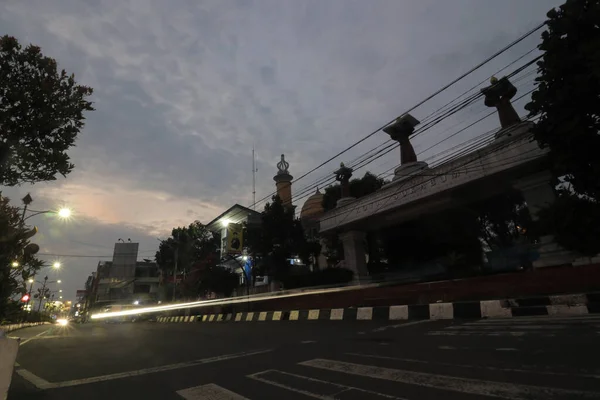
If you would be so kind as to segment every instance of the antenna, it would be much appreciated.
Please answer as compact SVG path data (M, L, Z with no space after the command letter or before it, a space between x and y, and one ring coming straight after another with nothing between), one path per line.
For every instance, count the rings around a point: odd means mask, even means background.
M255 155L255 150L254 145L253 143L252 154L252 164L253 184L253 193L252 191L253 197L253 209L256 210L256 173L258 170L257 166L256 168Z

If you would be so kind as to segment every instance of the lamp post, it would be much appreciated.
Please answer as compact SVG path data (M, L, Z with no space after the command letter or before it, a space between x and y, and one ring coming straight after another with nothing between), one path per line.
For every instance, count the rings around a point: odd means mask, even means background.
M61 208L57 210L46 210L42 211L36 210L28 210L29 205L33 202L33 199L29 193L22 199L24 205L20 223L22 227L26 220L34 216L42 214L54 214L58 215L62 219L66 219L70 218L72 213L70 209L65 207ZM28 211L32 214L26 215Z
M45 299L46 289L46 285L49 284L55 283L59 283L63 282L60 280L52 281L48 282L48 276L45 276L43 283L38 281L38 283L42 284L42 287L40 291L39 301L38 308L37 312L39 313L44 299ZM30 284L33 285L33 284L34 283Z

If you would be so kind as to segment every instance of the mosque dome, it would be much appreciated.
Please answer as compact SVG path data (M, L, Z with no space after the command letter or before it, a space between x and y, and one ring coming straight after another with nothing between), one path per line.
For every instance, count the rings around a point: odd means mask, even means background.
M324 213L324 209L322 205L323 199L323 194L317 189L316 193L310 196L306 201L303 206L301 210L300 217L302 220L313 219L318 219Z

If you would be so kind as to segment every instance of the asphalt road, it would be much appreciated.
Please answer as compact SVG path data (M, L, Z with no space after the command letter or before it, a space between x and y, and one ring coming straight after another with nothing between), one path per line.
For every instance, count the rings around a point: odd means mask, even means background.
M9 399L203 399L236 400L245 399L425 399L600 399L600 365L599 361L600 317L546 318L470 321L423 321L399 323L356 321L310 321L198 323L161 324L157 323L96 324L28 328L11 334L23 338Z

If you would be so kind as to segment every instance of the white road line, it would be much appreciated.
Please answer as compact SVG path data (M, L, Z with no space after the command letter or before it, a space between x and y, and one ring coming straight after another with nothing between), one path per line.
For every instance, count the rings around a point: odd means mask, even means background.
M498 332L492 332L470 331L431 331L426 333L426 335L437 336L510 336L519 337L523 336L527 333L533 333L531 332L504 331Z
M395 369L323 359L316 359L299 363L300 365L348 374L396 382L457 392L496 397L500 397L515 400L529 400L533 398L552 399L559 396L571 398L592 399L599 399L600 392L595 392L563 389L499 382L454 377L450 376L404 370Z
M25 369L16 369L15 372L23 378L31 383L39 389L43 390L53 388L55 384L49 382Z
M407 399L384 394L354 387L331 382L277 370L267 370L246 376L249 378L268 384L311 397L319 399L330 400L339 399L337 396L343 392L355 391L370 395L369 398L375 398L372 396L378 396L376 398L403 400L407 400ZM315 393L307 390L289 386L289 384L284 384L260 375L266 375L268 374L279 374L297 378L311 382L328 385L334 388L341 389L337 392L332 394ZM310 384L306 386L310 387Z
M412 363L429 364L434 365L472 369L485 369L495 371L500 371L522 373L571 377L575 377L600 379L600 375L596 374L582 373L573 373L549 371L541 371L539 366L531 366L530 369L520 368L521 369L495 367L478 365L462 364L448 363L444 362L420 360L414 359L386 356L358 353L344 353L347 355L358 357L391 360ZM498 350L511 350L509 349L495 349Z
M307 344L316 343L316 341L310 340L306 340L304 341L299 342L302 344Z
M187 400L249 400L249 399L222 387L212 383L209 384L198 386L181 390L176 392L180 396Z
M205 364L267 353L273 351L273 349L260 350L231 354L184 362L126 372L110 374L87 378L60 382L48 382L24 369L17 370L17 373L40 389L44 389L66 387L75 386L137 376L166 371L197 366Z
M20 342L20 346L22 346L27 343L33 339L37 338L45 334L51 330L53 328L50 328L30 338L24 340Z
M544 322L542 323L550 322L571 323L588 322L586 321L600 322L600 317L593 315L587 316L576 316L554 317L542 316L520 317L509 318L487 319L478 320L469 324L504 324L508 323L512 324L525 323L530 323L532 322L537 323Z
M469 350L482 351L482 349L481 348L471 347L458 347L442 345L443 346L438 346L438 349L443 350ZM499 351L519 351L518 349L514 348L497 348L494 350Z
M520 325L516 326L512 325L488 326L472 325L467 326L451 326L444 329L451 330L499 330L503 329L507 330L511 329L530 330L560 330L570 328L573 326L559 325Z
M403 323L391 325L389 325L377 328L371 331L372 332L379 332L384 331L388 329L392 329L401 328L414 325L431 322L434 320L430 320L428 319L426 320L421 320Z

